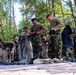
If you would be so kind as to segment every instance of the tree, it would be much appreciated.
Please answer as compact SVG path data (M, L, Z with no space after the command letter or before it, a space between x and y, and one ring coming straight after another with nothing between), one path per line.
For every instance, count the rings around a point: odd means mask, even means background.
M75 4L76 6L76 0L74 0Z
M2 34L0 34L0 36L1 36L5 37L2 39L7 40L13 39L12 38L15 33L17 33L15 29L16 29L15 22L15 21L14 17L15 19L14 14L14 5L13 7L14 3L13 5L14 2L11 0L1 0L0 3L0 12L1 24L1 28Z
M0 17L0 21L1 33L3 40L4 38L4 36L2 24L2 19Z
M73 8L72 1L70 0L66 1L62 0L63 1L69 6L72 13L72 17L74 18L75 25L76 27L76 18L75 13Z
M72 4L71 0L66 1L68 0L0 0L0 13L1 23L2 23L0 27L1 30L0 31L1 32L0 35L3 39L4 36L4 40L8 40L13 38L12 37L16 34L14 33L18 33L17 30L17 26L15 22L15 10L14 5L15 7L15 2L21 5L22 7L20 9L20 13L21 13L23 17L21 21L18 26L19 33L21 33L23 29L24 26L28 26L29 28L31 27L31 23L30 20L34 17L36 17L40 23L41 23L47 27L48 29L49 27L49 23L46 19L46 15L49 13L52 13L52 15L59 18L64 22L66 21L65 18L68 18L69 20L69 21L74 19L75 24L76 26L76 18L75 14L76 14L74 9L76 9L75 7L76 6ZM74 0L75 5L76 4L76 0Z

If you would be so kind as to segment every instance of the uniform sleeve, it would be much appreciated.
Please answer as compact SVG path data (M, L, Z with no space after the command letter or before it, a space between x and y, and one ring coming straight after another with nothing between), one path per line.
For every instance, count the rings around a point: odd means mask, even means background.
M44 32L48 30L42 25L40 25L40 28L42 32Z
M56 30L60 30L62 26L62 24L58 18L56 21L56 26L54 27Z
M30 32L33 32L33 25L30 30Z
M57 24L61 24L60 20L58 18L57 20Z

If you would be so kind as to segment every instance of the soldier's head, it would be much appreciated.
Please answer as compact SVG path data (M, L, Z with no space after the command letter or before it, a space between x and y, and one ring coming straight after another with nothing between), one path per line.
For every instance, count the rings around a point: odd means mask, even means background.
M18 40L19 38L16 36L13 37L14 40Z
M53 19L53 16L51 14L47 14L46 18L47 18L50 23Z
M23 26L24 32L26 32L28 31L28 27L26 25L24 28Z
M36 18L32 18L32 20L31 20L34 26L35 25L37 24L37 19Z

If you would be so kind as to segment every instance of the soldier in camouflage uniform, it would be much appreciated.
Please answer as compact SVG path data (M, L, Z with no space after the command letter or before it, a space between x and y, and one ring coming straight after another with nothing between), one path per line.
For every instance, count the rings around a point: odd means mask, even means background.
M16 36L13 37L13 38L15 45L16 50L15 55L15 59L13 60L18 61L19 61L19 54L18 43L19 38Z
M61 43L61 37L60 32L61 24L59 20L55 18L52 18L54 17L50 14L49 13L46 17L51 24L50 26L49 33L51 42L50 45L50 50L49 48L50 52L49 50L50 56L52 58L59 58L59 53L61 49L61 45L60 47Z
M33 59L33 50L31 40L30 36L31 38L31 34L30 31L29 31L27 26L25 26L24 29L24 33L23 33L25 37L25 47L23 52L23 56L25 56L26 61L28 61L29 62L32 57ZM24 53L25 51L25 55Z
M69 36L72 34L72 30L69 24L67 23L65 26L65 27L62 32L62 46L63 44L62 53L63 58L64 57L69 57L67 58L72 57L72 38Z
M34 56L36 56L39 52L39 51L43 50L42 49L40 45L40 36L43 32L45 30L44 26L39 23L38 23L36 18L33 18L32 20L33 26L31 28L32 41L33 49Z
M25 47L25 38L24 34L21 34L19 37L19 42L18 46L19 56L19 60L25 59L23 56L23 51Z
M24 32L22 34L25 38L24 42L25 42L24 48L23 51L23 58L27 61L29 62L32 57L33 59L33 50L31 41L30 36L31 35L29 29L28 31L28 27L26 26L22 29L24 29Z
M2 39L0 39L0 63L2 60L3 55L2 53L3 49L2 51L3 47L3 43L4 43Z
M74 56L76 59L76 28L74 28L73 31L73 35L72 36L74 40Z

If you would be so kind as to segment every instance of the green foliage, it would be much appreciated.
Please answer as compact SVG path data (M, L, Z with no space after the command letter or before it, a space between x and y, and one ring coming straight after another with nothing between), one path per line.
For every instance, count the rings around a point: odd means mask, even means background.
M31 26L31 21L30 23L31 18L35 16L38 20L38 21L44 25L48 30L49 28L49 23L46 18L46 16L48 13L52 13L62 21L63 21L63 17L64 18L66 22L70 22L71 27L74 28L75 28L74 21L72 15L72 13L70 9L69 5L63 2L62 1L63 0L58 0L54 0L54 8L52 6L52 2L53 0L0 0L0 22L2 26L0 26L0 38L4 39L5 40L12 40L12 38L14 35L18 35L17 36L21 33L23 32L23 28L24 26L28 26L29 30ZM20 11L21 15L22 13L23 20L21 20L17 28L18 28L18 32L15 31L16 27L15 28L15 24L12 18L14 17L12 13L14 12L12 12L13 10L13 6L14 8L13 2L15 2L23 6L20 8L19 7ZM76 11L75 9L76 9L75 5L74 7L74 11ZM60 1L63 3L61 5ZM63 25L62 30L64 27ZM61 8L62 5L62 10ZM63 14L62 12L63 10Z
M36 11L37 9L36 14L36 16L39 22L44 23L46 18L46 14L48 14L49 10L48 6L43 2L41 2L35 7L37 7Z
M23 28L24 26L28 26L29 30L30 28L30 23L28 21L24 20L22 20L19 25L19 30L18 28L19 34L22 32L23 32Z
M16 29L15 26L16 28L14 21L14 20L13 16L14 18L13 13L13 7L14 9L13 1L15 0L0 0L0 25L1 23L0 30L0 38L1 38L6 41L8 40L12 40L12 38L13 36L18 34L19 33L14 30Z

